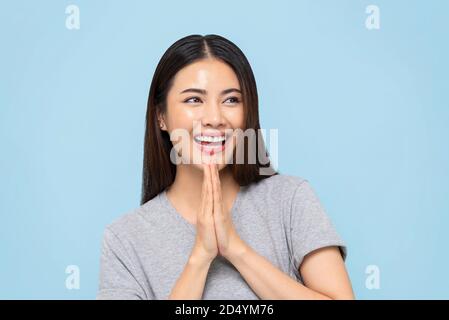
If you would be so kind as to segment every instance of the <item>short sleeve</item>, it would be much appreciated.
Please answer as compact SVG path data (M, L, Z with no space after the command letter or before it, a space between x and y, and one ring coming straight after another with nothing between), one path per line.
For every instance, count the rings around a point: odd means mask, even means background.
M343 260L346 260L347 253L347 249L345 244L336 231L332 223L326 213L315 192L307 180L302 180L297 187L292 199L291 210L291 223L290 227L292 243L292 254L296 274L305 256L315 250L330 246L338 246L342 255Z
M119 238L110 230L106 227L103 237L100 264L100 271L99 290L96 299L99 300L139 300L148 299L145 292L133 274L133 264Z

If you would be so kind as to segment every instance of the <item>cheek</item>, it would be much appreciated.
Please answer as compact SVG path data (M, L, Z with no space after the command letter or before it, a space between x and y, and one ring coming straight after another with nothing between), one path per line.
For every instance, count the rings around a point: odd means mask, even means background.
M230 109L226 111L226 117L229 122L233 128L243 128L244 122L244 114L243 107L239 107L241 108Z
M170 108L169 119L170 130L182 128L191 131L193 126L193 122L197 117L195 112L191 109L181 105L175 105Z
M188 119L192 120L196 118L196 114L193 110L185 108L184 107L183 114L184 118L188 118Z

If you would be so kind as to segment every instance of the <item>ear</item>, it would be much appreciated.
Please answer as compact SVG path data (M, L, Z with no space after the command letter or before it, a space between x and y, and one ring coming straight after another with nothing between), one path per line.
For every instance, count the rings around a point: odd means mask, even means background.
M165 131L167 131L167 128L165 122L163 118L163 116L158 113L158 125L160 129L160 130Z

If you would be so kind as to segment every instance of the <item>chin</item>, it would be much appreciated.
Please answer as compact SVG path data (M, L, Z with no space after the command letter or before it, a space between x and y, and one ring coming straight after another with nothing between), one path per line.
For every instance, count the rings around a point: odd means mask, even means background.
M224 163L219 163L218 165L218 169L219 171L223 169L228 165ZM203 169L203 164L192 164L194 167L202 171Z

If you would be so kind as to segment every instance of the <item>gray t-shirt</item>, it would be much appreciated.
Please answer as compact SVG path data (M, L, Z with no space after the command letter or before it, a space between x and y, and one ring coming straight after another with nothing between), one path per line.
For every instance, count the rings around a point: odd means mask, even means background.
M184 268L194 244L196 229L176 211L163 190L159 195L137 208L125 214L107 226L104 232L100 265L100 278L97 299L167 299L171 291ZM337 233L318 198L308 181L299 177L278 174L241 188L231 211L234 224L239 235L248 245L278 268L301 283L303 283L298 270L305 255L319 248L330 246L339 246L343 259L346 259L347 250L345 244ZM203 294L203 299L243 299L247 300L259 298L232 264L219 255L211 262Z

